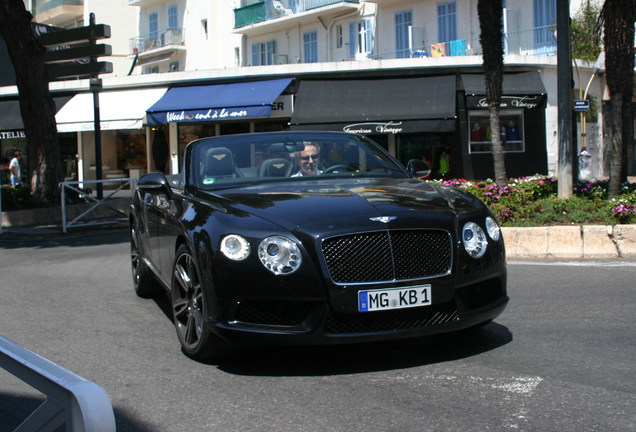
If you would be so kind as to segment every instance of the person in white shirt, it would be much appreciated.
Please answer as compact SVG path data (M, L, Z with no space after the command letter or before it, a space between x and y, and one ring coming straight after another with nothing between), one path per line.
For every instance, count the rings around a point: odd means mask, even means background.
M318 166L320 158L320 146L316 143L305 143L304 150L295 153L296 162L299 166L299 171L292 175L292 177L320 175L322 171L318 169Z
M11 186L16 186L22 184L21 177L21 168L20 164L21 154L19 151L14 151L14 158L10 162L9 167L11 174Z

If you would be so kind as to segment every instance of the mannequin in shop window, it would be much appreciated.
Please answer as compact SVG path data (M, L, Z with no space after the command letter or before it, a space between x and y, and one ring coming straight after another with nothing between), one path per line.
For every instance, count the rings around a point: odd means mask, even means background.
M508 141L518 141L519 139L519 133L517 125L514 121L511 120L506 124L505 129L505 140Z
M439 163L439 173L442 178L446 179L451 177L451 160L448 152L445 148L440 156Z
M483 141L484 139L484 131L479 123L475 122L471 131L471 141Z

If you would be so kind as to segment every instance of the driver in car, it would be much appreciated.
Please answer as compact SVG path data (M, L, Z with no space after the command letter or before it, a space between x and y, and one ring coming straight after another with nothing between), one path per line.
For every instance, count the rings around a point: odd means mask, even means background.
M299 171L292 175L292 177L321 175L322 171L318 169L318 165L320 156L320 146L316 143L307 142L303 151L295 152L295 156L296 162L300 168Z

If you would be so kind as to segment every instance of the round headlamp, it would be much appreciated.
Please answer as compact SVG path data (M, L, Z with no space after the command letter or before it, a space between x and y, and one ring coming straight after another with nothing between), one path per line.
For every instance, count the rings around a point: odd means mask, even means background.
M239 261L243 260L249 256L250 252L250 245L248 241L244 237L235 234L231 234L226 236L221 240L221 244L220 248L222 253L228 258L235 261Z
M261 262L267 269L277 275L286 274L290 274L296 271L300 266L302 260L300 251L297 245L291 240L285 237L279 236L272 236L264 239L260 244L258 250L258 255Z
M462 233L462 242L467 253L473 258L480 258L485 254L488 243L486 236L482 228L477 224L473 222L468 222L463 226Z
M495 220L495 219L489 216L488 216L485 221L486 230L491 239L498 242L501 237L501 230L498 224Z

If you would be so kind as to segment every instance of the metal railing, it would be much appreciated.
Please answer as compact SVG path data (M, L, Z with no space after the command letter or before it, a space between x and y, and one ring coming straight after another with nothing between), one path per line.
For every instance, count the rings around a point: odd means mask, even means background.
M556 55L556 37L554 27L546 26L536 28L504 33L504 55ZM370 56L369 58L378 60L383 59L436 57L451 57L475 55L482 55L483 51L478 37L469 39L464 39L416 47L410 49L387 52Z
M130 38L129 43L129 51L130 55L134 55L161 48L176 45L180 46L184 44L185 40L184 36L185 32L183 28L165 28L165 29L150 33Z
M66 431L81 432L114 432L116 428L114 413L110 400L104 389L97 385L4 337L0 335L0 366L21 380L47 396L48 397L14 432L36 432L53 431L66 423Z
M291 15L302 13L311 10L340 3L359 4L359 0L265 0L260 2L254 3L234 10L235 24L234 28L240 28L252 24Z
M114 198L116 194L130 186L129 190L134 191L137 180L136 178L122 178L118 179L98 180L90 180L66 182L60 183L61 190L62 212L62 228L64 233L67 233L67 229L73 225L90 226L116 223L119 221L113 220L107 220L99 219L88 222L77 224L78 221L96 210L102 206L115 212L123 216L128 216L127 212L111 205L106 201ZM92 201L95 203L68 223L67 221L67 192L69 191L80 199L86 202ZM120 185L116 189L101 199L92 196L85 190L79 187L80 184L109 184Z
M42 13L60 6L84 6L84 0L50 0L43 2L38 2L35 7L35 13L38 14Z

